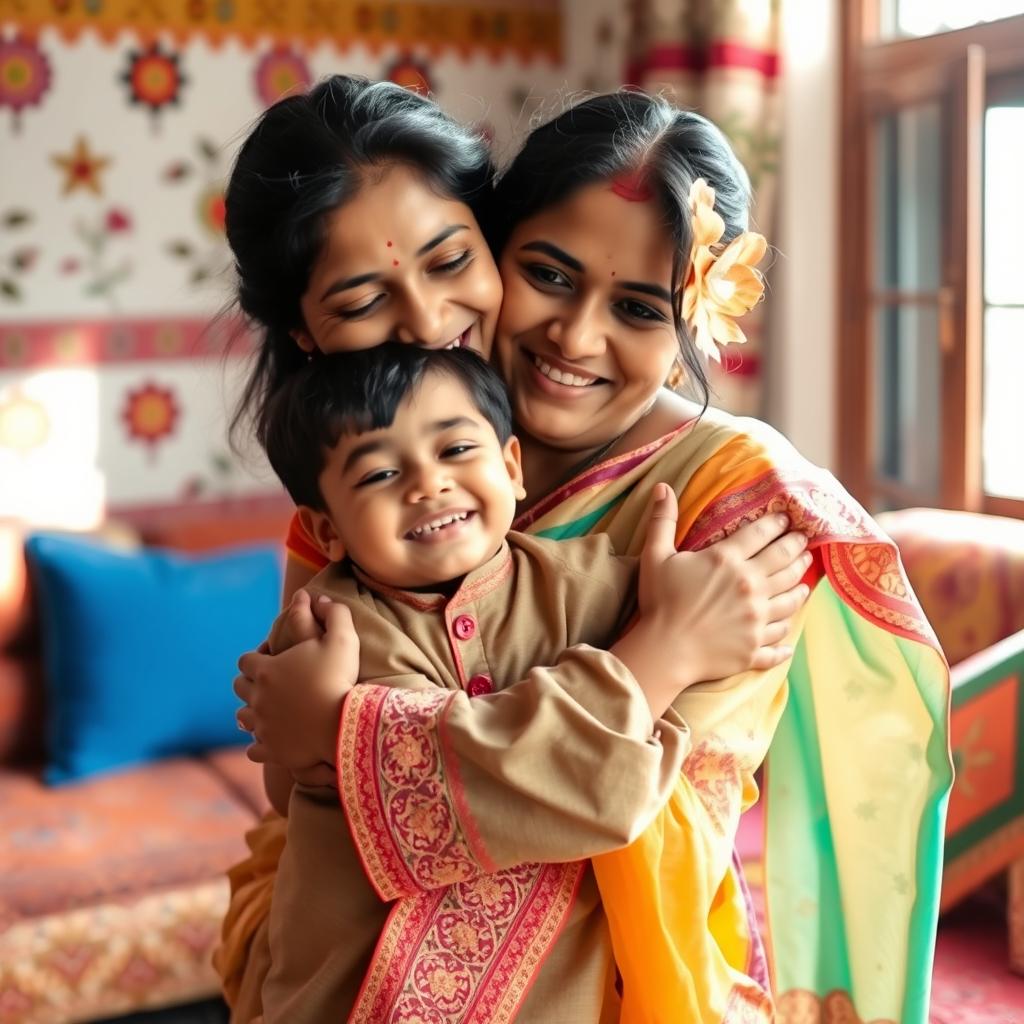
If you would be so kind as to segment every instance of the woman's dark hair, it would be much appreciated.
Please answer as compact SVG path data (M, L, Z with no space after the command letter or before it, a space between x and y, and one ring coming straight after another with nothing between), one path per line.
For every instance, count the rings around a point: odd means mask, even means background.
M469 348L433 349L403 343L386 343L369 349L324 355L292 374L268 401L265 416L265 448L269 461L295 503L325 511L319 480L329 451L335 447L343 434L359 434L391 426L400 405L415 392L428 374L444 374L464 388L474 406L493 428L501 445L512 435L512 411L506 390L499 373Z
M716 191L715 210L725 221L724 244L747 229L751 193L748 176L721 131L700 114L676 108L662 98L635 91L623 90L585 100L532 131L522 148L496 186L490 242L498 257L517 224L560 202L583 186L637 172L661 203L675 247L672 271L675 327L689 380L706 408L709 392L707 374L682 317L682 293L688 269L693 237L689 198L690 185L701 177Z
M486 141L445 114L434 102L389 82L373 82L361 77L336 75L324 80L305 94L281 100L262 115L240 149L226 189L226 231L237 274L237 302L251 325L264 332L259 352L231 422L232 435L252 418L258 439L263 440L265 404L285 380L308 360L289 333L302 325L300 301L324 241L327 217L357 193L368 168L398 163L414 168L441 195L467 203L484 226L492 192L493 167Z

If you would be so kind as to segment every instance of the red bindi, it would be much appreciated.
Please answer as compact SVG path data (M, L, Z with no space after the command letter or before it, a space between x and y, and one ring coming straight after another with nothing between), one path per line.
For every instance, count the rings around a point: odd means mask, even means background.
M396 259L394 259L393 262L393 266L398 267L399 265L399 261Z
M616 272L614 271L615 270L611 271L611 276L614 277L616 276Z
M634 171L627 172L614 179L611 184L611 191L628 201L637 202L643 202L652 198L653 192L646 180L646 175L642 168Z
M386 243L386 246L390 248L391 247L393 246L393 242L390 240L389 239Z

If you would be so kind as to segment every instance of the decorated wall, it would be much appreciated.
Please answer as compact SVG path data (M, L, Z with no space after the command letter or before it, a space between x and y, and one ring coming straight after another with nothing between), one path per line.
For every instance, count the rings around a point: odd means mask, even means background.
M622 5L610 0L517 0L354 2L347 0L10 0L0 4L0 449L0 519L84 528L110 516L139 518L212 503L279 501L279 489L254 452L238 458L226 443L226 416L245 368L244 342L225 358L231 321L215 316L230 298L231 280L223 229L225 176L247 127L268 103L326 74L342 71L389 78L411 88L430 91L452 113L487 130L499 159L510 151L538 109L549 109L567 90L615 88L623 61Z

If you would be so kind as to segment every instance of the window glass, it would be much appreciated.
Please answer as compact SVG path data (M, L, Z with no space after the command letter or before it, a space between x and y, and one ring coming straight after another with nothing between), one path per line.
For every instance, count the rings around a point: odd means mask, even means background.
M1024 154L1024 107L992 107L986 112L985 135L984 264L984 293L986 305L984 328L984 409L982 435L984 491L994 495L1024 499L1024 452L1020 443L1024 435L1024 248L1024 195L1019 181Z
M882 0L880 23L882 38L918 37L959 29L1024 13L1024 0Z
M935 292L940 285L941 221L942 202L941 115L938 103L929 103L904 109L878 119L875 128L875 162L873 188L874 203L876 288L906 292Z
M926 496L938 494L940 487L941 426L939 419L941 404L941 363L938 339L938 315L936 306L889 305L879 308L874 319L874 352L876 413L874 421L877 425L875 462L877 475L916 490Z

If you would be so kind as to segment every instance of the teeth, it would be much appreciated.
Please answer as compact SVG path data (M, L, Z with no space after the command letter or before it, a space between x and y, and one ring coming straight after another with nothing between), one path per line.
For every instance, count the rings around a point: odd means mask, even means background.
M445 346L446 349L452 349L462 347L463 341L462 343L463 335L466 333L461 334L452 341Z
M593 377L583 377L578 375L567 373L551 366L539 357L534 355L534 363L543 375L557 383L574 387L585 387L595 382L599 378Z
M468 516L469 512L462 512L441 517L422 526L418 527L411 531L413 536L419 536L429 533L435 532L452 523L458 521L464 521Z

